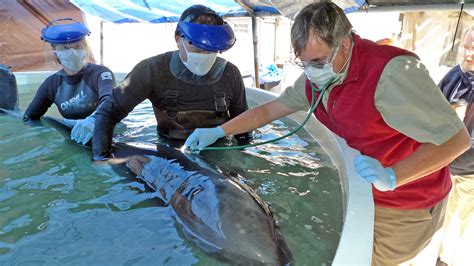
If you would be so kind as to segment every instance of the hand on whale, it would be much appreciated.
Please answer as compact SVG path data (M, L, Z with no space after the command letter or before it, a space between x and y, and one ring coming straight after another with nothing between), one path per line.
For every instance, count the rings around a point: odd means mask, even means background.
M157 191L159 196L169 208L178 228L182 235L200 249L220 260L231 264L252 265L284 265L293 264L293 257L275 221L272 213L262 199L252 189L231 176L225 175L205 166L192 154L184 154L178 150L164 145L152 149L128 145L123 143L114 143L113 148L113 158L106 161L111 165L127 165L130 170L151 189ZM41 118L62 133L68 141L71 128L58 119L47 117ZM9 111L6 113L17 114Z

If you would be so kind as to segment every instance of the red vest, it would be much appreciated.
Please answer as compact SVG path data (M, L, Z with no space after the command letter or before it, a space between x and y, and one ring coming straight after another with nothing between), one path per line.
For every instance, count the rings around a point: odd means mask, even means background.
M364 155L375 158L381 162L384 167L388 167L409 156L419 147L420 143L392 128L385 123L381 115L375 106L374 94L380 77L386 64L394 57L402 55L409 55L416 56L411 52L391 46L378 45L371 41L362 39L358 35L354 35L354 45L347 77L342 84L334 87L330 93L327 105L328 112L321 103L316 109L314 113L318 120L333 132L344 139L350 147L360 151ZM373 192L375 203L378 207L388 207L400 209L415 209L432 207L445 198L451 188L449 168L445 167L422 178L399 187L393 191L381 192L373 188ZM308 79L306 85L306 94L309 102L311 100L311 88Z

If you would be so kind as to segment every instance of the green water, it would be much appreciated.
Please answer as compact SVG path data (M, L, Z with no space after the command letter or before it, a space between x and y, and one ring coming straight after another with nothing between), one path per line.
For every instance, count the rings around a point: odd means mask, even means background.
M72 144L54 129L45 124L28 125L13 117L0 115L0 265L62 265L66 264L83 265L218 265L222 263L206 255L183 239L175 226L168 207L163 207L152 192L145 189L144 185L125 173L120 174L106 165L95 165L91 163L90 151ZM319 145L305 131L277 143L239 151L203 151L199 157L224 172L236 176L253 188L270 206L295 258L296 265L315 265L330 264L336 250L342 226L342 194L337 171ZM142 103L130 114L119 129L122 134L115 139L122 142L141 142L154 143L158 141L155 131L156 124L150 103ZM255 131L256 141L271 139L289 132L296 124L289 120L283 119ZM25 109L34 94L35 86L20 89L20 99L21 111ZM49 114L58 116L53 107Z

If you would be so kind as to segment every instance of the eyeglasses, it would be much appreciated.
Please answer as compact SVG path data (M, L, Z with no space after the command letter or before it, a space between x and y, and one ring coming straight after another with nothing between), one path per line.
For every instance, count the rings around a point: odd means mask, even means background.
M340 45L338 47L331 52L331 54L322 59L317 60L308 62L300 60L300 59L296 57L291 59L291 63L296 66L302 69L304 69L310 67L318 69L323 69L325 64L332 63L339 49Z
M321 69L325 66L324 65L328 63L328 58L323 59L315 61L308 62L304 61L302 61L298 58L292 58L291 61L291 63L299 68L304 69L310 67Z

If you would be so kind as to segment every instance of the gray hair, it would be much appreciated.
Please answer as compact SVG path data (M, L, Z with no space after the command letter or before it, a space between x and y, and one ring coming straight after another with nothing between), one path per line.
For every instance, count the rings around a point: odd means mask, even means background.
M291 29L291 41L296 56L298 57L306 45L309 37L310 31L314 31L314 34L320 38L331 48L335 48L335 46L339 45L343 38L351 33L352 26L342 9L332 2L315 2L304 7L298 14Z
M467 31L466 29L461 40L463 42L465 41L468 35L472 32L474 32L474 26L469 26L471 27L468 27Z

